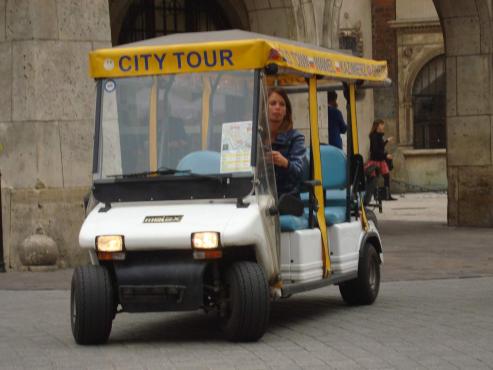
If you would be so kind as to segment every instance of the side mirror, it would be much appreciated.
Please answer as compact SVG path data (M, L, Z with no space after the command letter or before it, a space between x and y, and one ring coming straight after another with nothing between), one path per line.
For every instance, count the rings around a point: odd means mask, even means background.
M299 217L304 214L304 207L303 203L300 198L289 194L284 194L279 198L278 205L278 211L280 215L293 215Z

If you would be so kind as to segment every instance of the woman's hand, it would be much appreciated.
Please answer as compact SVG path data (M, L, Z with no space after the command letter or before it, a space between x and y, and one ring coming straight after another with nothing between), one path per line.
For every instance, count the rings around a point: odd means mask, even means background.
M390 144L391 143L394 141L394 137L390 136L392 137L388 137L387 140Z
M388 160L392 160L393 158L391 154L387 154L386 157Z
M272 151L273 164L279 167L286 168L288 167L289 163L288 159L283 156L279 151Z

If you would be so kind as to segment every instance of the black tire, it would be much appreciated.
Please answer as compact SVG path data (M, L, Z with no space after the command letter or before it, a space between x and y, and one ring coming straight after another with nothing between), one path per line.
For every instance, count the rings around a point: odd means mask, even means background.
M115 313L113 295L113 289L110 276L108 270L102 266L85 266L77 267L74 271L71 287L71 325L74 338L77 343L83 345L100 344L105 343L108 339L111 331L113 318Z
M374 302L378 295L380 283L380 258L374 246L370 243L366 243L360 256L358 268L358 278L339 284L339 289L343 299L347 303L351 305L368 305Z
M376 215L372 210L365 208L365 211L367 218L368 221L372 221L377 229L379 228L377 216Z
M221 326L227 338L231 341L256 341L263 336L267 328L270 312L270 296L268 283L263 269L256 263L246 262L237 262L230 266L226 274L226 279L228 302L225 317L222 318Z

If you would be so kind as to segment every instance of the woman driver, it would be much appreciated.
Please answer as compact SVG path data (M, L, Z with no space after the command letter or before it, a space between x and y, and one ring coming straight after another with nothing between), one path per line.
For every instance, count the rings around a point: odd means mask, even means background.
M304 141L304 135L293 128L292 113L292 106L286 93L283 89L275 87L269 90L268 97L268 115L271 138L273 163L275 167L275 172L278 198L283 194L288 194L293 195L299 198L301 181L307 165L306 152Z

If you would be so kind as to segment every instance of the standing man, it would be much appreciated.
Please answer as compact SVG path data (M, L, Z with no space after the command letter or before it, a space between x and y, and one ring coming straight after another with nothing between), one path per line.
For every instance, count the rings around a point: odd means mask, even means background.
M329 144L337 147L340 149L343 149L341 135L347 132L347 126L344 120L341 112L338 108L337 99L337 93L334 91L330 91L327 93L328 109L328 118Z

